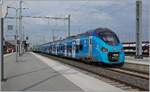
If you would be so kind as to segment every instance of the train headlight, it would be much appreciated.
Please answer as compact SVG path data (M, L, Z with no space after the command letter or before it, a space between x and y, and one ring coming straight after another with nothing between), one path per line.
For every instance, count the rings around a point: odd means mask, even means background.
M103 47L101 49L102 52L108 52L108 49Z

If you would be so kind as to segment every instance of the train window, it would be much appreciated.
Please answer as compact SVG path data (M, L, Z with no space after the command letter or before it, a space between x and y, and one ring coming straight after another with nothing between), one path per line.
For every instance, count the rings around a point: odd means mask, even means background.
M90 39L90 44L92 44L92 39Z
M71 52L72 50L72 46L71 45L67 45L67 52Z
M106 31L107 32L103 32L99 33L99 37L105 42L111 45L115 45L119 43L119 40L115 33Z
M79 47L80 46L76 45L76 53L80 52L79 51Z
M62 50L63 48L63 53L65 50L65 46L63 46Z
M83 50L83 45L81 43L79 46L80 51L81 50Z
M72 52L72 46L70 44L70 48L69 51Z
M59 50L61 50L61 46L59 46Z
M52 47L50 46L49 50L52 51Z
M83 50L83 45L81 43L80 45L76 45L76 53L77 53L82 50Z

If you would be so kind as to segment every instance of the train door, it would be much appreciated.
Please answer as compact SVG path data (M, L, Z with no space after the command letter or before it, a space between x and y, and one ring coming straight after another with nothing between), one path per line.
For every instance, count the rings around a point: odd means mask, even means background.
M76 39L76 51L75 49L76 54L79 54L79 51L80 39Z
M68 50L68 56L71 57L72 55L71 56L72 52L72 43L70 41L68 44L68 48L67 46Z
M89 36L89 49L88 54L89 52L89 57L93 56L92 55L92 36Z
M76 54L76 42L74 40L72 43L72 57L75 58Z
M58 44L56 44L55 49L55 53L57 56L58 48Z
M49 46L46 46L46 53L49 54Z
M52 54L54 54L54 45L52 43Z
M67 55L67 43L64 44L65 48L64 46L65 52L66 53L64 53L66 57Z

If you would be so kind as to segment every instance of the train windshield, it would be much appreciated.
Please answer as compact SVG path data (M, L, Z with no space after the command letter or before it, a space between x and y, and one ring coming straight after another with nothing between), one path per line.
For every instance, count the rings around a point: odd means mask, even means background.
M119 42L119 40L115 33L106 31L107 32L103 32L99 33L99 37L105 42L111 45L117 45Z

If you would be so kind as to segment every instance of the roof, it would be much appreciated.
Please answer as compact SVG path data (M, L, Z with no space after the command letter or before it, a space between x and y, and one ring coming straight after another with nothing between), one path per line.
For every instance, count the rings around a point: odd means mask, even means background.
M71 36L61 40L57 40L53 42L55 42L63 41L67 39L74 39L79 37L80 36L91 36L96 35L101 32L112 32L113 34L113 31L107 28L102 28L101 27L91 30L88 31L83 33ZM45 45L50 43L54 43L52 42L50 42L46 43L39 46Z
M90 36L95 35L101 32L113 32L113 31L107 28L99 28L101 27L94 29L95 30L90 30L84 33L79 34L76 36Z

